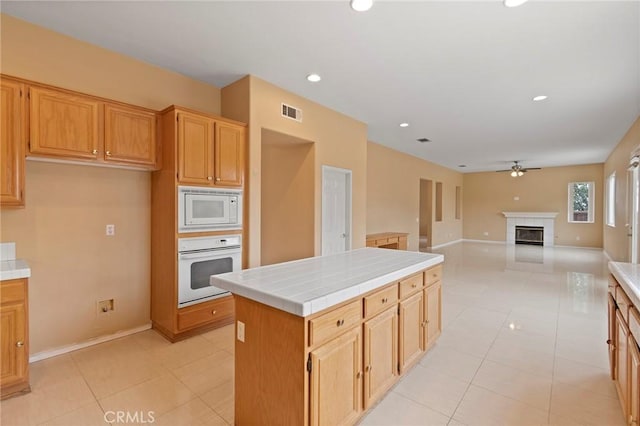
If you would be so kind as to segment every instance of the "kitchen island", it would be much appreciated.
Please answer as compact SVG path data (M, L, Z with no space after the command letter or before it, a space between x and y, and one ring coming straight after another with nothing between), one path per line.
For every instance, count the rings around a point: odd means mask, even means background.
M441 297L442 255L372 248L363 248L339 254L305 259L212 276L211 285L231 291L235 297L236 324L235 365L235 425L265 424L324 425L353 424L412 366L417 362L441 333Z

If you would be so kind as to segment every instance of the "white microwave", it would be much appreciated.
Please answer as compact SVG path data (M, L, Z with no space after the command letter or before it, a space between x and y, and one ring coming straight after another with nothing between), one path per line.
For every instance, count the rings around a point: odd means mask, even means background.
M242 191L231 189L218 189L202 187L178 186L178 233L223 230L229 230L242 229Z

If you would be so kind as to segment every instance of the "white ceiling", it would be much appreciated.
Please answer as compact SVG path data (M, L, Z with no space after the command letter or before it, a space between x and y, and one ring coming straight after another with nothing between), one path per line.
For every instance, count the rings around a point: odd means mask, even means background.
M463 172L505 169L513 159L522 161L524 168L603 162L640 113L640 1L555 1L533 0L518 8L505 8L500 1L377 1L369 12L355 13L345 1L115 2L1 2L1 11L62 33L222 87L249 73L369 124L368 139ZM322 81L313 85L304 79L311 71L321 74ZM545 102L532 102L531 97L542 94L550 96ZM415 141L422 136L433 140L423 145ZM411 126L403 129L397 125L405 120Z

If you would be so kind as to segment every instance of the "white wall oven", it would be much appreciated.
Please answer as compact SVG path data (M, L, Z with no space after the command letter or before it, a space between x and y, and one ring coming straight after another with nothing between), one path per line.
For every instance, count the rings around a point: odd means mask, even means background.
M241 270L241 235L230 235L228 236L220 236L185 238L178 239L178 307L180 308L229 295L229 292L210 285L210 276L223 273Z
M178 229L179 233L224 230L242 229L242 190L221 189L202 187L178 186Z

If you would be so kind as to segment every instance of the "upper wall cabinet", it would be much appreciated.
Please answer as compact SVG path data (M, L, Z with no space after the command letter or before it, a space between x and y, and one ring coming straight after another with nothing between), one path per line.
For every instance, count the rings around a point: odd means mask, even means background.
M100 142L99 125L102 106L100 102L92 98L39 88L30 87L30 131L29 150L31 154L39 154L59 157L81 159L98 159Z
M30 138L28 152L30 156L55 158L64 160L83 161L105 165L118 165L152 170L158 168L156 131L157 125L156 113L150 110L106 101L102 99L72 92L34 85L29 87Z
M178 139L178 183L211 186L238 187L243 186L245 130L243 126L216 120L203 115L180 111L177 115L178 127L177 135Z
M110 104L106 104L104 113L105 119L104 160L110 162L121 162L152 167L156 165L157 142L156 133L156 114L138 109Z
M26 120L25 113L25 88L23 83L2 77L0 81L1 102L0 109L0 207L19 207L24 206L24 169L25 161L24 150L25 124Z

